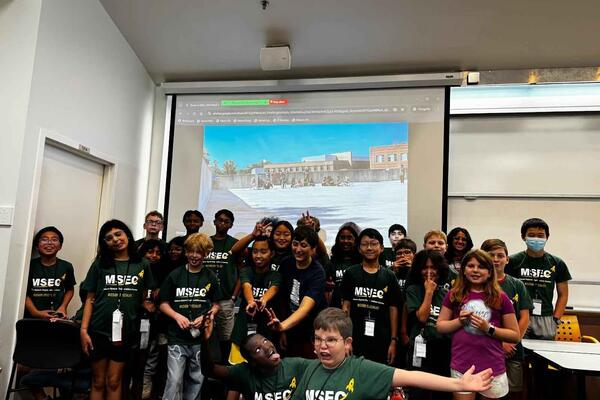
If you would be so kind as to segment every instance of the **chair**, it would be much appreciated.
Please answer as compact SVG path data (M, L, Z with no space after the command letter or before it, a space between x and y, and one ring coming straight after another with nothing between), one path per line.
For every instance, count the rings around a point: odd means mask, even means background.
M80 336L79 325L71 321L61 320L52 321L43 319L23 319L16 322L16 343L13 355L13 364L5 400L8 400L13 392L28 389L26 388L12 388L16 370L16 365L20 364L36 370L52 370L42 372L46 373L61 369L79 367L82 361L82 352L80 342ZM82 385L75 385L76 373L72 373L71 385L70 389L76 389ZM61 384L54 387L64 388ZM33 371L39 374L41 371Z
M575 315L563 315L561 318L561 322L558 326L556 331L555 340L558 341L585 342L600 343L597 339L591 336L581 335L581 332L577 316Z

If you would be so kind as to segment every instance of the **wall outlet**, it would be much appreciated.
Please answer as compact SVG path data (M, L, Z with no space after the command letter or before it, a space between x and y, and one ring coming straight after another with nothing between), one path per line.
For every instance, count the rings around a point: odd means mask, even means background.
M0 226L12 226L13 222L14 207L12 206L0 206Z

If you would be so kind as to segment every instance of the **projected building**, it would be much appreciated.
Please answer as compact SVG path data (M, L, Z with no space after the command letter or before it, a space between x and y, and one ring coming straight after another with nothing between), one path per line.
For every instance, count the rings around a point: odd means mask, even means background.
M401 169L405 170L408 166L408 143L397 144L370 147L369 152L370 169Z
M336 153L313 156L303 157L300 162L278 163L264 164L264 171L270 173L279 172L304 172L335 171L355 169L369 169L370 163L368 157L353 156L351 152Z

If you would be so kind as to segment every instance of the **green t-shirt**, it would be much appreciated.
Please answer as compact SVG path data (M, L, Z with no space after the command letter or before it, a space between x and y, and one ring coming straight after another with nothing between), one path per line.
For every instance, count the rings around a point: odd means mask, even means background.
M520 311L525 309L529 310L533 310L533 303L523 283L519 280L509 275L505 275L504 279L500 284L501 288L509 298L513 305L517 319L520 319ZM523 360L523 348L520 340L517 345L515 354L511 359L519 360Z
M553 315L553 306L552 301L554 292L555 284L567 281L572 278L566 265L560 258L547 253L541 257L533 258L524 251L510 256L510 263L507 269L509 274L521 280L524 284L531 298L541 300L542 304L542 316L549 316Z
M172 309L192 321L206 312L212 307L212 303L221 299L217 276L213 272L203 267L200 271L192 273L187 270L187 265L184 265L171 272L163 284L160 289L160 302L168 302ZM169 344L193 345L200 343L200 337L194 338L190 335L190 330L181 330L174 319L169 319L167 330L167 339Z
M73 289L76 283L72 264L62 259L57 259L53 266L42 266L40 257L31 260L30 265L27 290L27 297L30 297L36 308L41 311L48 310L55 310L61 306L66 291ZM31 316L26 309L25 315L27 318Z
M390 269L381 266L376 273L367 273L360 264L348 268L344 274L342 285L342 295L343 299L351 302L350 315L353 325L353 332L355 355L363 355L371 360L381 361L386 354L391 338L390 307L397 307L400 291L396 277ZM365 336L365 327L367 319L374 321L374 336Z
M328 399L339 400L373 400L386 399L390 391L395 368L382 364L373 362L362 357L351 356L346 358L342 365L333 370L324 368L318 360L312 360L299 383L297 388L292 397L293 400L324 400Z
M111 337L112 329L112 314L118 307L124 315L123 337L126 341L131 338L133 334L139 330L137 319L143 300L146 291L155 287L154 279L146 259L139 262L116 261L114 267L104 269L100 265L99 260L95 260L90 268L83 284L83 289L95 294L92 315L89 328L91 332Z
M261 312L257 312L254 317L251 317L245 312L247 304L246 298L242 295L239 310L236 316L235 323L230 340L239 345L242 339L248 335L248 322L257 324L257 332L268 338L272 338L272 330L267 326L268 320L266 314ZM258 301L267 291L270 287L275 286L280 287L281 283L281 275L278 271L274 271L269 269L265 272L259 272L255 269L251 267L243 267L240 272L240 280L242 285L248 283L252 285L253 298ZM266 306L271 307L270 303Z
M215 239L215 237L211 235L211 239L213 242L214 248L205 258L203 262L203 266L214 272L219 280L222 295L225 300L232 296L237 278L237 264L236 257L230 253L231 248L238 240L228 234L225 239Z
M410 332L409 334L411 341L423 330L423 337L427 340L433 340L440 339L444 336L438 333L436 327L438 317L441 310L443 300L448 291L447 289L438 286L433 295L428 318L425 324L420 323L417 318L413 318L411 327L409 327ZM407 310L409 314L409 318L414 315L424 301L425 294L425 290L422 284L413 284L406 287L406 300Z
M393 249L394 248L388 248L386 247L380 255L379 258L379 264L384 266L388 268L392 268L393 267L396 260L396 255Z
M293 357L283 358L275 374L266 376L249 367L247 363L227 367L229 374L228 382L240 392L241 392L246 400L284 400L289 399L302 377L305 370L312 362L306 359Z

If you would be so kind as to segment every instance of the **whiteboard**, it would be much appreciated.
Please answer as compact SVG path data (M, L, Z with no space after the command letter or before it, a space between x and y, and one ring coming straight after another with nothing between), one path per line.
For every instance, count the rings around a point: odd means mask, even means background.
M568 266L575 283L570 284L569 305L575 309L600 308L600 286L592 283L600 283L600 262L597 254L600 237L600 115L573 114L569 115L536 115L457 117L450 120L448 227L462 226L468 229L477 247L487 238L500 238L506 242L511 254L525 249L520 233L520 226L525 219L535 217L543 218L550 225L550 235L546 250L562 258Z
M459 195L495 194L500 195L533 195L600 196L600 114L575 114L498 116L452 117L450 123L449 164L449 195Z

